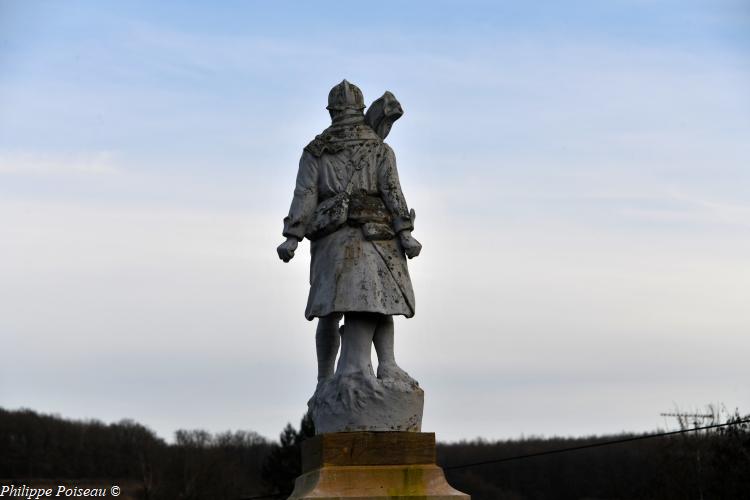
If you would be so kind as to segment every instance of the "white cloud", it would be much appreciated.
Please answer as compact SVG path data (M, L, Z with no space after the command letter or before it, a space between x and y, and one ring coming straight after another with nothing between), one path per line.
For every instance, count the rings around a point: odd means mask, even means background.
M48 176L91 176L119 174L120 170L116 165L114 152L108 151L99 151L97 152L60 153L18 152L0 152L0 174L15 175Z

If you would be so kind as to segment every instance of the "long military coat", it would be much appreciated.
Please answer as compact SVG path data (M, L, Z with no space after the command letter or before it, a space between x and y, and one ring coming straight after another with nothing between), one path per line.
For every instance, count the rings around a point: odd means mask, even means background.
M310 290L305 315L308 320L337 312L369 312L410 317L414 315L415 299L404 253L398 237L387 240L369 241L364 238L361 227L344 224L337 231L311 242ZM300 160L295 190L288 217L284 221L284 235L302 239L317 205L322 201L344 191L351 175L351 191L381 197L391 215L394 232L414 228L400 185L394 152L373 132L363 124L347 128L343 134L332 127L319 136L306 147ZM360 155L356 166L350 161L354 152L361 145L366 146L366 154Z

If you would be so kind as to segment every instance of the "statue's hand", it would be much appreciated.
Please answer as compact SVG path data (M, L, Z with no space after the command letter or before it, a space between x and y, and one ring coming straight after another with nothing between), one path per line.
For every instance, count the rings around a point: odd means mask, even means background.
M411 236L411 232L406 230L399 233L400 241L406 255L409 259L413 258L419 255L421 251L422 246L416 239Z
M277 251L279 258L285 262L289 262L294 256L295 251L298 245L298 240L293 237L289 237L282 244L277 247Z

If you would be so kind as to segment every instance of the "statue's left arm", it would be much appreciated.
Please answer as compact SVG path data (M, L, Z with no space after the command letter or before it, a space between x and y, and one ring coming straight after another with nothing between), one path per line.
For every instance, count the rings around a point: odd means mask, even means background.
M396 165L395 153L388 145L384 144L385 155L378 171L378 185L381 196L393 219L392 225L399 238L405 253L410 258L416 257L421 252L421 244L410 235L414 227L412 215L409 210L401 188Z

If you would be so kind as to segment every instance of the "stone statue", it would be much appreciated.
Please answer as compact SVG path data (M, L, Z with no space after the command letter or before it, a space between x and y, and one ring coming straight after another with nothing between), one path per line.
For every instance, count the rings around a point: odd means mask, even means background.
M414 316L415 300L406 260L420 255L421 245L412 235L415 213L409 210L400 186L394 153L384 141L394 121L403 114L400 104L389 91L372 103L366 115L363 95L358 87L345 80L330 90L327 107L333 123L305 147L300 161L293 200L282 231L286 239L277 249L279 257L286 263L293 258L299 242L306 237L311 241L310 291L305 315L308 320L319 318L316 334L318 365L318 385L309 404L318 433L363 430L397 430L420 431L424 394L415 381L395 363L393 315ZM378 359L377 375L371 365L371 347L374 343ZM334 365L340 342L341 352L334 374ZM339 330L338 324L343 315L345 323Z

